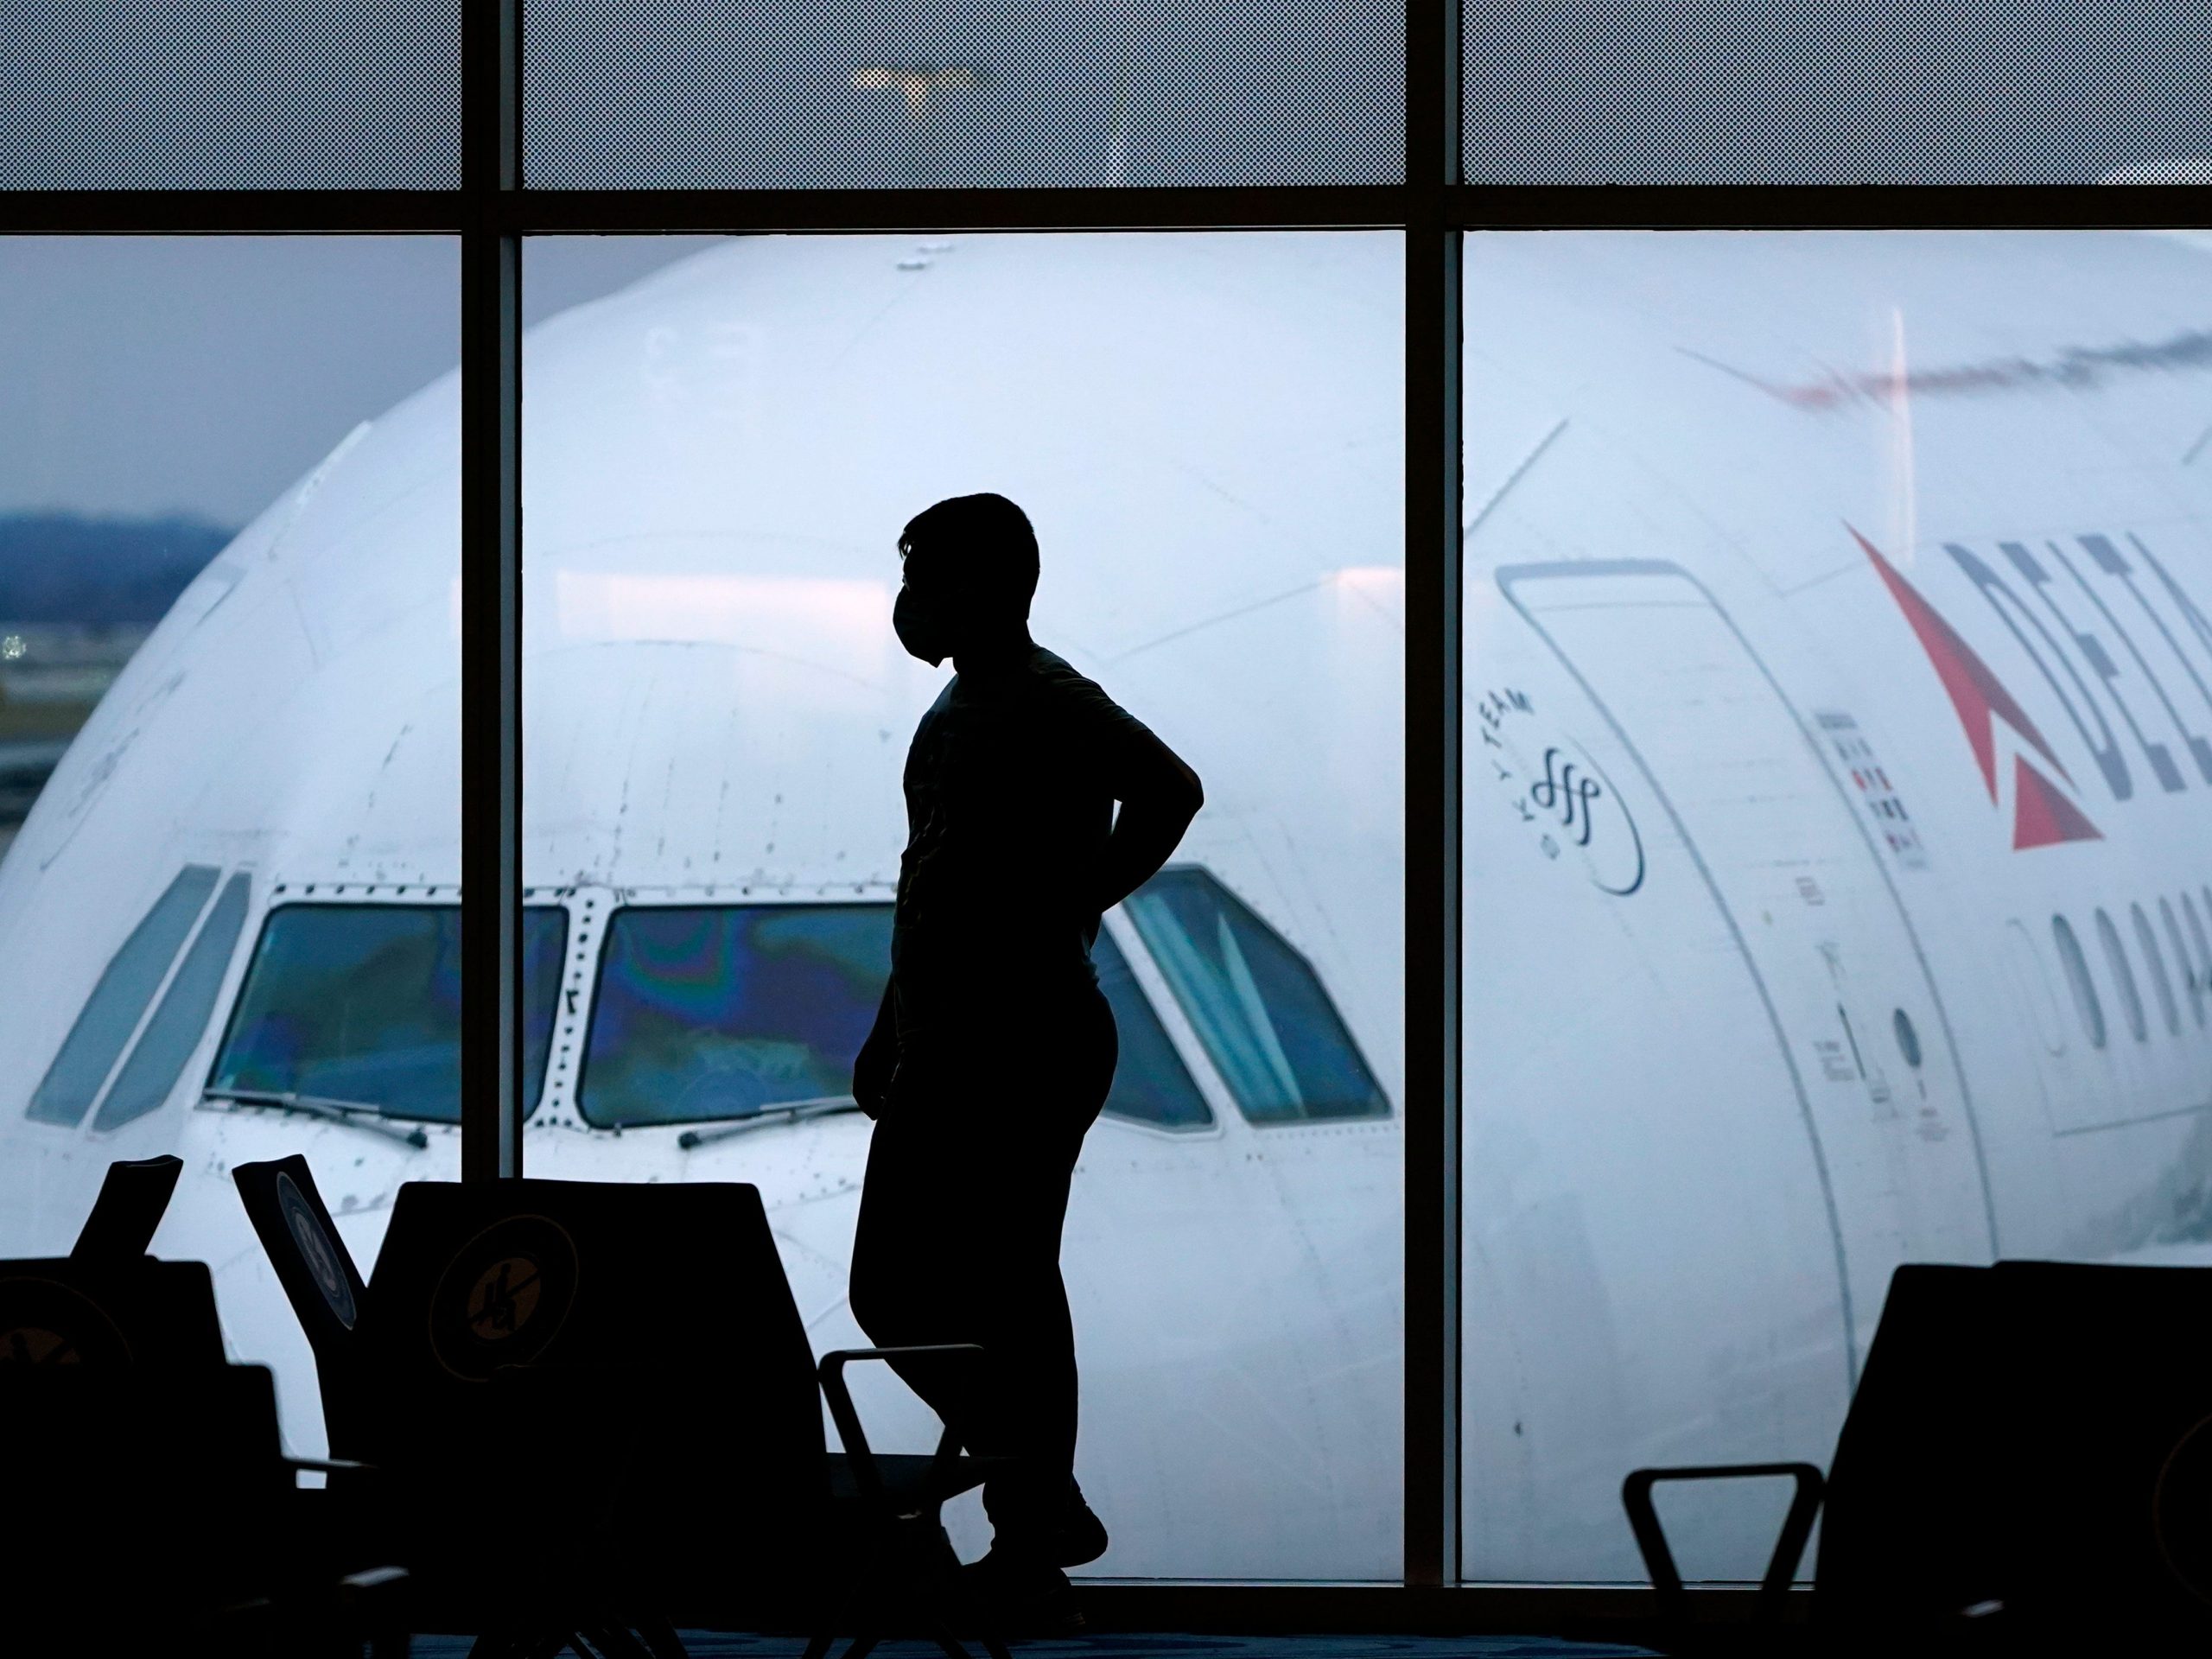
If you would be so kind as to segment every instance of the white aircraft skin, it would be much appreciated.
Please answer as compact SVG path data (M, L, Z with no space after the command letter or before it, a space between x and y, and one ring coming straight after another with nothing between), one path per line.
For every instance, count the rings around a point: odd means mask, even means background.
M1402 784L1402 263L1395 237L1345 236L765 239L733 243L531 331L525 358L525 874L536 901L565 906L570 928L550 1082L524 1134L524 1168L537 1177L757 1183L817 1351L863 1344L843 1297L869 1124L855 1115L759 1129L686 1152L677 1127L611 1132L582 1122L573 1088L603 922L618 905L890 900L906 825L899 778L909 734L948 677L905 656L889 627L900 526L941 496L995 488L1028 507L1045 549L1033 631L1158 728L1205 779L1208 803L1176 857L1206 868L1307 956L1393 1108L1379 1121L1256 1128L1243 1120L1123 917L1112 927L1213 1112L1213 1128L1180 1134L1109 1118L1088 1139L1065 1243L1086 1389L1080 1473L1116 1541L1094 1571L1140 1574L1390 1577L1399 1563ZM178 1151L188 1170L154 1249L211 1262L232 1349L275 1365L289 1440L305 1451L322 1443L311 1357L247 1227L227 1172L235 1163L302 1151L365 1272L400 1182L457 1175L457 1131L432 1125L421 1151L370 1128L199 1100L251 952L238 947L204 1037L162 1107L113 1133L25 1120L25 1105L105 964L184 863L251 873L248 942L274 905L453 901L458 880L457 397L451 376L358 433L245 532L181 598L75 741L0 870L0 1041L18 1061L0 1081L0 1255L65 1249L109 1160ZM887 1376L856 1379L880 1445L931 1444L932 1420Z
M1896 1262L2020 1256L2179 1260L2203 1229L2212 960L2189 931L2212 920L2187 733L2212 740L2212 656L2150 563L2212 607L2203 253L2168 238L1982 236L1478 238L1468 253L1465 1573L1481 1580L1635 1579L1618 1484L1637 1464L1794 1457L1824 1462ZM944 679L901 655L887 628L896 527L939 495L995 487L1030 506L1046 549L1034 628L1189 757L1209 798L1177 861L1205 866L1310 959L1395 1109L1402 1103L1400 251L1393 237L762 240L728 245L534 331L526 352L526 875L572 922L552 1074L524 1137L532 1174L758 1183L817 1349L857 1339L842 1296L867 1123L850 1116L760 1129L686 1153L675 1131L588 1128L570 1083L602 920L617 904L887 899L903 830L897 770L915 719ZM453 1130L419 1152L365 1128L197 1102L250 951L238 948L207 1032L163 1107L112 1135L25 1121L22 1107L104 965L184 861L252 872L249 940L272 904L449 900L456 878L455 397L448 379L366 429L246 532L185 595L84 731L0 870L0 1249L58 1249L110 1159L180 1150L188 1172L156 1250L213 1262L232 1347L275 1365L294 1443L319 1445L310 1362L228 1186L232 1163L303 1150L365 1265L398 1182L455 1173ZM1196 1135L1103 1120L1085 1147L1065 1248L1085 1374L1082 1478L1116 1534L1103 1573L1389 1579L1400 1571L1402 1148L1396 1121L1257 1128L1243 1121L1124 918L1108 921L1217 1121ZM1747 1491L1682 1507L1677 1541L1692 1573L1755 1573L1777 1504ZM2107 1030L2091 1046L2053 942L2052 914L2071 918ZM920 1410L878 1378L863 1404L893 1444L925 1438ZM2138 1041L2094 918L2108 911L2145 1014ZM2138 903L2164 957L2172 1030L2131 918ZM2110 729L2124 799L2082 734ZM1986 597L1953 544L2025 601ZM2053 578L2033 590L2001 543Z

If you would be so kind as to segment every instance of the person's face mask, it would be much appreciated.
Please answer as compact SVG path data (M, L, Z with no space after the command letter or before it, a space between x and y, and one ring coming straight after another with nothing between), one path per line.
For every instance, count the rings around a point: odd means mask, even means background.
M951 643L943 620L933 607L916 594L911 587L902 586L894 603L893 626L900 644L910 654L935 668L951 652Z

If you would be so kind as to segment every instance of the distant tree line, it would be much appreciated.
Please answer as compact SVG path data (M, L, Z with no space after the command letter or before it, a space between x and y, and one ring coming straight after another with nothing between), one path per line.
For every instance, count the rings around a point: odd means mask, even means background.
M0 514L0 620L100 626L157 622L188 584L235 533L187 517L133 519L91 518L68 514Z

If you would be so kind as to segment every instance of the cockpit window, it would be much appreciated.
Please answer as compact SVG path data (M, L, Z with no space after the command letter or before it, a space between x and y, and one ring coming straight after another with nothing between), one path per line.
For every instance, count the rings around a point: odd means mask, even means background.
M1212 1114L1109 933L1102 928L1090 952L1100 987L1114 1015L1119 1042L1119 1055L1110 1093L1103 1109L1106 1114L1167 1128L1197 1128L1211 1125Z
M1133 895L1125 906L1211 1058L1247 1117L1258 1123L1387 1116L1390 1108L1310 963L1206 871L1185 867L1165 871Z
M113 1129L160 1107L204 1036L248 910L250 878L241 872L230 877L127 1061L95 1114L94 1129Z
M270 912L209 1083L211 1091L288 1096L372 1107L388 1117L454 1123L460 1121L461 919L458 906L295 904ZM542 1084L555 1014L566 931L566 912L556 906L528 906L524 912L522 981L525 1043L524 1102L534 1105Z
M626 1127L739 1118L781 1107L843 1102L849 1095L852 1062L872 1027L887 976L893 910L883 903L623 908L609 925L577 1097L581 1115L594 1125ZM1202 1128L1213 1121L1205 1101L1109 936L1102 932L1093 952L1102 988L1115 1014L1122 1047L1107 1113L1168 1128Z
M217 882L219 871L212 866L188 865L181 871L117 950L99 978L29 1103L27 1116L35 1121L73 1126L83 1120Z
M892 914L888 905L626 907L616 912L608 929L578 1093L579 1109L587 1122L601 1126L646 1125L741 1117L775 1107L825 1102L849 1095L852 1062L872 1027L888 971Z

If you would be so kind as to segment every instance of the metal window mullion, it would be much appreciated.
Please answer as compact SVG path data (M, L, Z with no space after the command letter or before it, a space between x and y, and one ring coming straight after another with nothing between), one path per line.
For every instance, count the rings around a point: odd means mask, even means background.
M519 23L514 0L501 3L469 8L464 17L464 221L462 253L461 721L462 1179L475 1182L522 1174L521 857L520 240L506 207L517 188Z
M1404 1583L1409 1586L1451 1586L1459 1580L1459 1029L1460 801L1458 711L1460 704L1459 498L1459 233L1456 226L1459 10L1455 0L1408 10L1405 362L1406 428L1405 894L1404 1426Z

